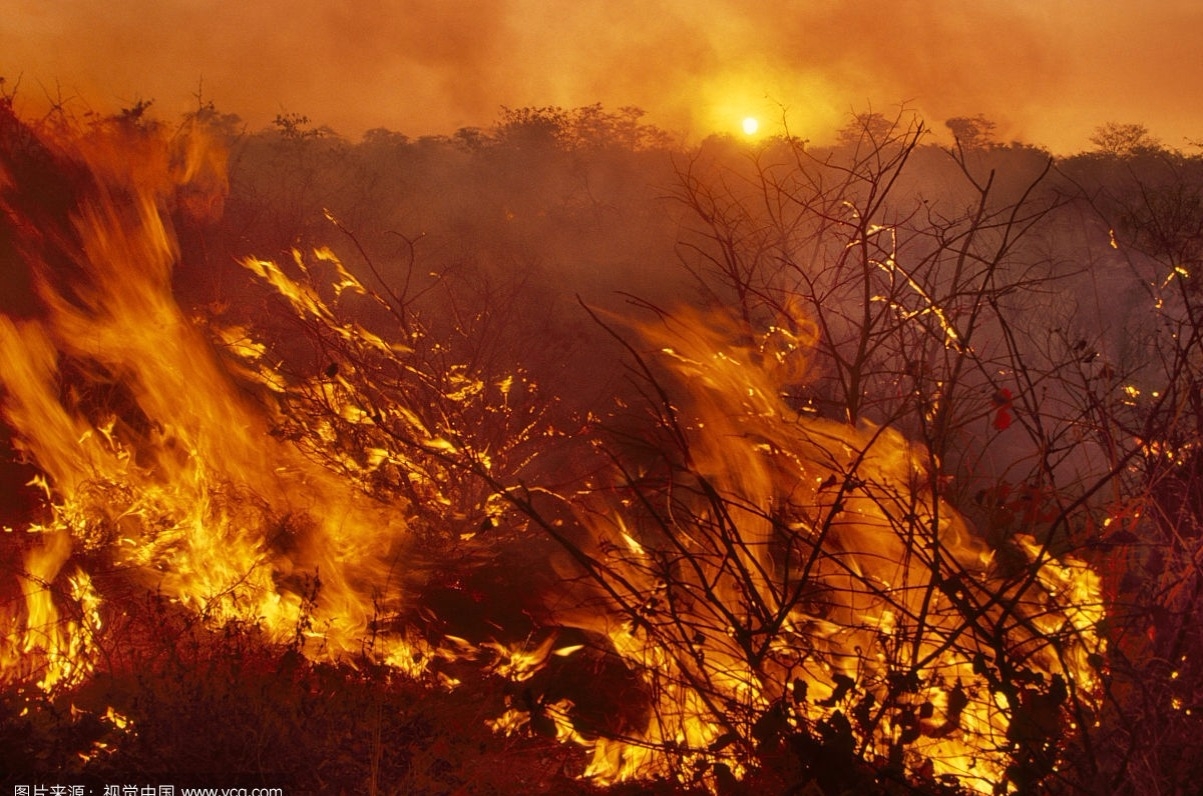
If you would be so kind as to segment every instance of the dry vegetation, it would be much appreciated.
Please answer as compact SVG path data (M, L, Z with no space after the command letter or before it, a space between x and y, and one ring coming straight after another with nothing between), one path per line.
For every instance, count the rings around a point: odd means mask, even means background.
M992 142L986 119L951 119L955 147L936 146L920 119L863 114L826 150L788 136L753 144L715 137L685 152L629 109L506 109L495 127L417 141L379 129L353 144L293 113L257 133L206 103L178 129L152 118L143 103L115 118L17 120L9 96L0 108L1 295L4 533L0 606L0 782L193 782L215 777L318 793L955 793L963 790L1143 794L1182 792L1200 777L1203 369L1203 159L1162 147L1136 125L1100 128L1097 151L1059 160L1031 146ZM65 334L75 313L106 331L118 307L102 294L144 282L133 270L105 276L81 218L100 196L114 209L96 223L143 230L137 167L126 186L62 143L71 138L114 145L186 175L149 204L179 239L157 284L168 300L146 347L94 348ZM82 467L52 460L24 402L32 340L55 343L48 401L107 441ZM167 368L219 411L193 430L171 401L153 402L150 370ZM81 668L49 684L54 645L28 594L50 594ZM228 553L243 574L199 593L177 568L214 569ZM221 525L220 545L197 552L187 534ZM191 356L162 365L145 360L176 339ZM190 142L203 133L219 144L192 169ZM223 424L252 443L214 446ZM70 555L39 566L59 537Z

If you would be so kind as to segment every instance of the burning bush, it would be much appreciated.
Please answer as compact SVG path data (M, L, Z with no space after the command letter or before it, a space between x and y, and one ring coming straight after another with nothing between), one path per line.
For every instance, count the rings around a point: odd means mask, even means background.
M200 115L178 131L137 117L36 134L9 114L0 119L3 265L21 291L0 305L0 394L6 431L44 491L3 539L11 563L1 605L0 674L10 694L74 695L174 657L124 660L113 645L137 636L139 595L153 594L164 625L198 649L233 643L248 666L210 671L238 687L347 688L358 697L402 674L431 688L485 694L473 725L589 750L563 765L598 786L649 777L718 791L813 786L827 793L1034 789L1059 784L1067 760L1079 782L1124 778L1090 743L1122 746L1111 713L1133 706L1133 689L1115 678L1146 646L1106 626L1101 599L1168 605L1164 594L1123 580L1137 570L1171 586L1176 620L1153 627L1152 647L1174 665L1192 642L1181 618L1193 612L1191 444L1168 434L1166 411L1194 385L1195 347L1181 342L1173 396L1144 409L1123 403L1129 383L1088 359L1069 333L1058 347L1015 311L1062 282L1040 245L1071 203L1047 187L1053 164L1021 151L1022 169L1002 180L978 161L992 151L937 153L921 146L922 124L865 118L830 152L784 138L739 161L703 150L677 173L682 257L700 298L670 306L632 299L621 312L579 306L592 338L570 358L549 329L561 306L528 321L531 281L498 282L490 269L443 270L407 235L397 260L379 263L370 241L331 210L305 222L328 238L240 253L239 311L211 307L191 318L172 291L179 225L200 241L227 204L224 150L207 145ZM497 164L512 145L530 167L533 142L513 125L592 121L588 139L540 135L542 148L576 147L555 166L574 170L593 148L600 108L588 114L509 113L505 135L447 151ZM1103 510L1117 524L1152 505L1164 510L1158 529L1173 555L1138 559L1100 581L1093 541L1136 549L1098 531ZM916 160L951 184L940 201L903 190ZM104 744L119 744L125 713L97 708ZM986 466L986 453L1006 449L1018 489ZM346 152L322 136L293 136L287 146ZM604 380L592 373L600 358L623 363L626 377ZM1138 447L1124 439L1141 417L1149 423ZM585 211L574 199L557 218Z

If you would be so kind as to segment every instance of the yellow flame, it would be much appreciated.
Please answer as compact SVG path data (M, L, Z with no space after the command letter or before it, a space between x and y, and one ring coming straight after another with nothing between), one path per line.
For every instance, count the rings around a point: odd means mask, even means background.
M26 556L23 576L26 613L23 633L4 634L6 639L24 637L20 648L0 655L0 661L7 664L8 672L0 668L0 679L22 679L33 677L38 687L47 692L73 687L84 681L91 672L91 656L95 648L95 637L101 628L98 606L99 600L87 574L79 570L66 577L66 598L75 608L75 615L64 619L54 600L60 574L71 553L71 538L65 531L51 531L42 535L41 542Z
M26 557L26 616L5 617L22 657L46 659L39 684L48 689L83 677L100 598L84 573L67 566L73 545L84 550L102 549L111 563L219 624L234 619L260 624L271 638L286 643L302 632L315 655L358 651L379 611L395 610L394 597L374 595L380 584L395 582L394 563L407 538L401 513L378 506L310 459L292 443L271 436L262 404L249 400L199 329L184 316L171 295L170 274L179 253L165 208L181 196L210 210L219 204L224 184L223 159L197 137L184 144L147 132L134 137L101 127L89 135L59 142L62 157L85 165L94 179L81 184L73 225L82 250L69 250L80 280L62 292L47 263L30 263L45 316L19 322L0 315L0 373L4 417L16 433L16 442L45 473L52 488L54 519L42 532L44 542ZM89 394L89 379L72 381L67 369L120 386L118 394ZM74 601L76 618L63 621L55 610L52 590ZM403 639L387 639L377 649L383 657L405 658ZM296 286L263 263L260 275L280 288ZM299 291L292 300L312 312L321 313L321 303ZM343 330L393 351L358 328ZM7 651L3 665L12 672L14 651ZM16 677L33 666L22 660Z
M783 388L804 378L816 327L788 310L763 334L714 314L684 311L639 328L649 355L682 396L659 408L678 446L663 488L633 487L634 478L615 474L616 489L586 492L576 503L593 584L561 621L597 633L642 679L654 703L636 737L585 739L573 728L571 702L515 704L493 724L501 733L527 729L593 747L586 776L600 783L680 772L680 767L721 761L738 776L746 765L757 719L779 710L790 731L803 732L874 703L884 710L855 729L869 754L884 757L903 746L907 766L930 759L935 771L986 791L1004 778L1017 693L1004 692L990 668L994 655L1013 654L1038 676L1071 678L1079 690L1091 689L1100 582L1080 560L1055 558L1030 537L1013 540L1031 564L1028 579L996 571L992 552L935 489L936 462L893 429L805 417L782 399ZM0 407L21 448L44 472L53 512L48 522L5 534L24 548L20 609L1 615L0 678L36 681L46 691L78 684L89 674L103 617L103 596L71 555L90 552L214 622L249 621L280 643L296 640L313 656L358 653L369 634L380 662L417 674L433 656L469 658L482 650L448 635L437 649L403 631L377 634L379 613L398 611L400 596L376 591L400 578L395 565L408 546L405 506L375 505L351 479L384 467L405 468L414 492L435 505L452 502L437 474L412 465L397 448L338 449L337 423L368 431L388 420L407 430L415 445L444 459L471 455L480 472L494 471L488 451L471 451L419 408L373 394L342 373L298 383L275 369L251 330L231 328L218 335L226 360L171 299L170 273L179 255L166 210L175 201L200 216L221 211L225 165L194 130L182 143L145 131L134 137L101 128L58 148L91 175L71 224L80 246L63 248L81 278L64 291L45 262L30 264L45 315L20 321L0 316ZM376 299L327 249L294 253L289 269L254 257L243 264L302 318L356 351L401 365L411 349L336 315L318 287L317 266L334 273L329 290ZM493 672L514 681L526 681L553 655L571 655L550 637L532 647L491 642ZM281 397L301 393L328 412L297 440L271 433ZM454 365L441 374L444 400L468 403L494 387L508 405L514 379L486 380ZM338 461L342 475L313 462L315 449ZM939 313L921 290L919 313Z
M612 617L573 615L570 621L606 635L616 653L644 675L657 700L652 721L637 744L606 741L595 743L589 775L602 783L671 770L685 759L722 760L735 772L743 763L737 751L710 751L730 730L730 715L755 716L787 703L795 732L852 711L857 704L888 705L892 714L864 731L869 748L884 759L907 732L906 760L917 766L927 758L938 775L955 775L963 784L990 793L1006 770L1010 705L981 663L999 652L974 625L1007 627L1009 653L1044 675L1069 675L1084 692L1095 684L1087 658L1098 647L1093 631L1101 617L1098 578L1080 560L1054 560L1030 538L1016 540L1038 571L1036 588L1013 585L992 573L993 554L954 510L935 494L928 456L892 429L803 417L780 398L787 380L800 377L799 364L783 369L758 340L721 317L685 310L639 328L681 389L670 408L687 474L672 491L646 498L671 504L658 519L633 527L625 504L594 505L580 514L602 551ZM1006 593L1006 610L985 596ZM906 676L912 683L901 693L894 678ZM806 328L798 319L783 319L783 327ZM770 641L753 653L757 633ZM790 696L805 682L805 699ZM799 344L791 356L805 356L806 346ZM617 619L638 612L639 621Z

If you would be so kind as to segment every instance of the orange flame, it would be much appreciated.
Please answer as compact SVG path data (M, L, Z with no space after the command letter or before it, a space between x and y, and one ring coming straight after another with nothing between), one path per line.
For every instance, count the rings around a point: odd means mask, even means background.
M275 641L288 642L304 631L311 653L336 655L360 649L371 622L395 607L396 595L377 595L383 584L400 582L395 568L407 534L398 513L376 505L303 455L294 445L270 435L264 409L235 384L209 342L173 301L169 277L178 254L168 212L178 200L189 211L217 212L225 184L223 156L207 145L199 129L173 140L161 133L100 126L88 133L56 142L55 156L86 167L70 229L31 232L26 251L35 254L57 244L79 277L66 285L59 265L34 259L29 263L43 314L23 321L0 315L0 375L4 419L14 431L18 447L47 474L54 512L49 524L23 529L47 540L25 558L26 611L5 617L9 638L25 639L5 652L5 677L23 677L32 654L71 662L38 681L45 687L77 681L85 669L98 597L85 574L66 565L73 549L101 553L111 564L218 623L235 619L260 624ZM86 621L58 622L50 593L65 594ZM380 654L408 661L408 644L397 639L381 641ZM21 208L6 204L5 211L18 218ZM321 583L312 605L309 592Z
M558 610L559 622L595 633L642 679L652 703L639 732L587 740L573 723L570 700L514 708L493 723L500 732L538 721L547 734L594 748L585 776L602 783L723 764L738 776L755 749L789 733L844 732L865 758L885 760L988 791L1004 778L1013 750L1045 716L1054 681L1089 693L1100 611L1098 578L1080 560L1054 558L1032 538L1016 538L1012 560L1002 563L937 492L936 461L893 429L803 417L782 396L783 387L803 376L814 328L792 316L760 335L712 314L683 311L638 328L650 352L644 362L663 402L653 409L663 441L646 473L615 449L615 489L566 496L586 534L577 551L576 606ZM518 485L499 483L490 450L473 451L424 413L339 373L298 385L272 367L262 346L239 328L219 333L232 358L226 362L172 299L170 277L179 253L170 223L172 205L204 218L221 212L225 162L194 129L182 137L100 126L88 134L54 142L54 153L85 173L68 229L22 231L40 312L21 320L0 315L0 409L20 448L48 477L52 517L11 534L23 544L22 605L1 616L0 679L31 679L47 691L86 679L102 625L103 595L72 557L87 552L214 622L253 622L280 644L297 640L313 656L347 656L374 636L379 660L409 672L421 670L430 655L402 633L378 636L380 614L398 611L408 537L404 506L374 504L347 474L391 467L407 471L415 494L449 504L444 484L383 441L352 452L339 448L333 425L375 428L386 420L405 430L406 442L449 461L464 459L494 490L483 503L492 507ZM334 313L315 286L311 258L334 271L333 290L373 297L328 249L294 257L298 280L270 260L249 259L243 265L286 300L297 317L369 359L398 360L410 350ZM495 675L525 681L557 651L550 637L530 651L492 643ZM271 432L288 395L303 392L328 414L296 440ZM441 375L444 398L464 402L487 388L477 376L453 367ZM12 174L0 172L2 210L17 219ZM472 655L471 645L448 636L443 656ZM313 462L314 450L340 463L343 475ZM67 280L49 250L78 272ZM512 376L494 384L508 402Z
M603 551L594 574L610 613L565 617L566 621L606 634L616 652L646 678L658 701L640 743L599 742L588 774L602 783L724 761L736 773L744 762L733 740L766 742L756 716L780 716L779 732L811 732L842 717L872 759L889 760L901 752L912 771L930 761L933 776L949 775L987 793L1005 779L1016 713L1026 704L1022 688L1009 693L995 668L1013 659L1031 678L1065 677L1086 694L1096 682L1087 657L1099 648L1094 629L1101 618L1098 577L1080 560L1054 560L1031 537L1015 539L1034 573L1027 581L992 564L994 555L935 490L929 458L895 431L866 424L859 427L804 416L787 405L781 391L800 371L764 354L779 328L756 340L721 317L687 310L638 327L674 386L661 410L667 435L675 438L678 475L658 489L641 488L642 510L600 492L581 517L593 532L592 550ZM790 357L806 356L804 337L790 348Z

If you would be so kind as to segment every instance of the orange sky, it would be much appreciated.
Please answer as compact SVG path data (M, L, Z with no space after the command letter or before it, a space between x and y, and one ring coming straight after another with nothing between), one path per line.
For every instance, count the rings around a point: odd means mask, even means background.
M783 107L791 131L821 142L850 110L878 109L890 113L903 101L938 128L947 117L982 113L997 122L999 133L1068 153L1086 149L1092 129L1105 121L1141 122L1167 144L1184 147L1203 138L1203 4L1193 0L861 0L764 0L573 0L353 0L9 0L0 21L0 75L19 83L18 106L32 113L49 93L105 113L150 98L161 115L187 110L202 80L205 96L259 128L281 112L301 113L353 139L371 127L386 127L414 136L493 122L501 105L638 105L652 121L693 141L714 131L737 132L741 118L752 113L771 120L761 130L778 131Z

